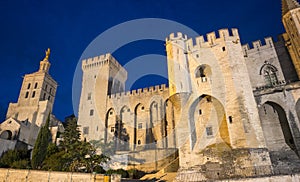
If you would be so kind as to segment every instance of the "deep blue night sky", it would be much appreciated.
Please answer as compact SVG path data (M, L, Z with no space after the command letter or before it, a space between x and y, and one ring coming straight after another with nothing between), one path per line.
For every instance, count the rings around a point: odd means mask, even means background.
M0 20L1 24L0 33L1 41L0 46L1 75L0 80L1 84L0 97L0 115L2 121L6 112L9 102L16 102L18 97L23 75L37 71L39 65L39 61L43 59L45 50L49 47L51 48L50 62L52 63L50 74L59 84L53 112L61 121L66 116L73 113L72 102L72 83L74 71L82 53L92 40L107 29L125 21L140 18L161 18L173 20L190 27L202 35L223 28L238 28L242 43L247 43L270 36L275 37L284 31L281 21L281 0L254 0L250 1L232 0L228 1L220 0L209 1L191 0L117 0L92 0L87 2L76 0L70 1L66 0L62 1L54 0L50 1L18 0L20 1L0 0ZM163 42L157 41L144 41L130 44L121 48L113 54L120 63L124 64L134 58L146 54L165 54ZM158 84L164 81L146 77L132 87L141 87Z

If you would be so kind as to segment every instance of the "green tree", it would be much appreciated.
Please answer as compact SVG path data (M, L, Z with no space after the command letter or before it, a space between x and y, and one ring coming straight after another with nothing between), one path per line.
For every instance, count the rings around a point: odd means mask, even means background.
M43 162L42 169L45 170L57 171L61 171L63 170L63 166L65 162L63 155L65 154L64 150L59 149L57 145L53 143L51 143L48 145L46 157L44 161Z
M85 156L82 161L85 168L87 172L94 172L95 169L99 168L100 165L107 162L110 158L103 154L98 154L102 151L99 151L99 149L101 150L102 145L103 147L103 142L94 140L89 143L90 142L85 142L83 143L83 147L85 147L85 152L87 152L85 155Z
M44 160L42 169L44 170L59 171L64 171L64 168L66 161L65 157L64 159L65 152L66 151L62 150L54 153L49 156Z
M63 170L70 171L78 171L79 166L82 156L83 158L84 153L82 147L80 148L81 143L82 143L80 139L80 132L78 128L77 121L78 120L74 117L67 121L67 125L63 134L62 133L63 139L60 143L60 146L64 153L62 157L65 162L63 166Z
M80 136L80 132L78 128L77 121L76 117L71 117L67 120L64 133L61 134L63 139L60 143L58 147L53 144L49 144L46 157L43 164L42 168L46 170L61 171L67 171L78 172L82 171L87 172L102 171L100 165L100 164L105 163L110 159L104 155L100 155L102 148L106 148L107 152L107 146L105 147L103 141L93 141L90 143L85 141L81 141Z
M7 168L18 168L22 169L27 168L29 167L30 153L29 151L23 149L21 150L10 150L5 152L0 159L0 167Z
M47 120L44 126L42 126L38 134L38 136L33 149L32 156L31 164L33 169L40 169L42 166L42 164L47 154L47 150L49 143L51 139L51 134L49 129L50 117L50 112L47 119Z
M62 133L63 139L60 143L60 146L67 152L74 152L74 150L76 146L79 143L80 139L80 132L78 128L77 121L77 120L74 116L73 118L67 121L67 125L63 134Z

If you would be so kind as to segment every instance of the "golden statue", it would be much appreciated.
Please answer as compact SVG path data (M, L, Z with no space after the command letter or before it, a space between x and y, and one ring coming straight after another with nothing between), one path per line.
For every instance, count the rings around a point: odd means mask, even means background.
M50 48L48 48L46 52L45 50L45 55L46 53L44 60L45 62L47 60L48 61L50 54Z

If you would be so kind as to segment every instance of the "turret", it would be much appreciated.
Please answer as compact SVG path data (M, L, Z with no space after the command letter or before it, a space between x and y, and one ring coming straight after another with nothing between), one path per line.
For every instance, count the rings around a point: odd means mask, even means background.
M190 93L191 91L191 83L189 75L189 68L187 56L187 45L186 47L187 36L182 34L183 33L177 33L176 37L173 32L166 40L166 46L168 66L169 88L170 86L170 96L180 93Z

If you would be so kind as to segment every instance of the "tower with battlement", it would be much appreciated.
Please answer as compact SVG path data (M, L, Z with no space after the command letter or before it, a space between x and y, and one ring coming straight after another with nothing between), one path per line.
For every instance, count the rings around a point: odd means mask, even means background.
M188 70L188 64L187 53L187 46L186 44L187 36L182 34L183 33L178 33L177 37L173 34L169 35L171 36L166 40L167 64L168 62L168 74L170 90L170 96L180 93L190 93L191 91L191 83Z
M127 78L127 72L110 54L106 54L101 56L83 60L82 65L83 74L83 78L81 94L79 111L78 118L78 123L83 129L83 137L89 140L92 139L99 139L104 138L104 132L100 133L105 129L104 123L105 119L105 115L107 104L107 96L110 95L122 92L125 90L125 82Z

